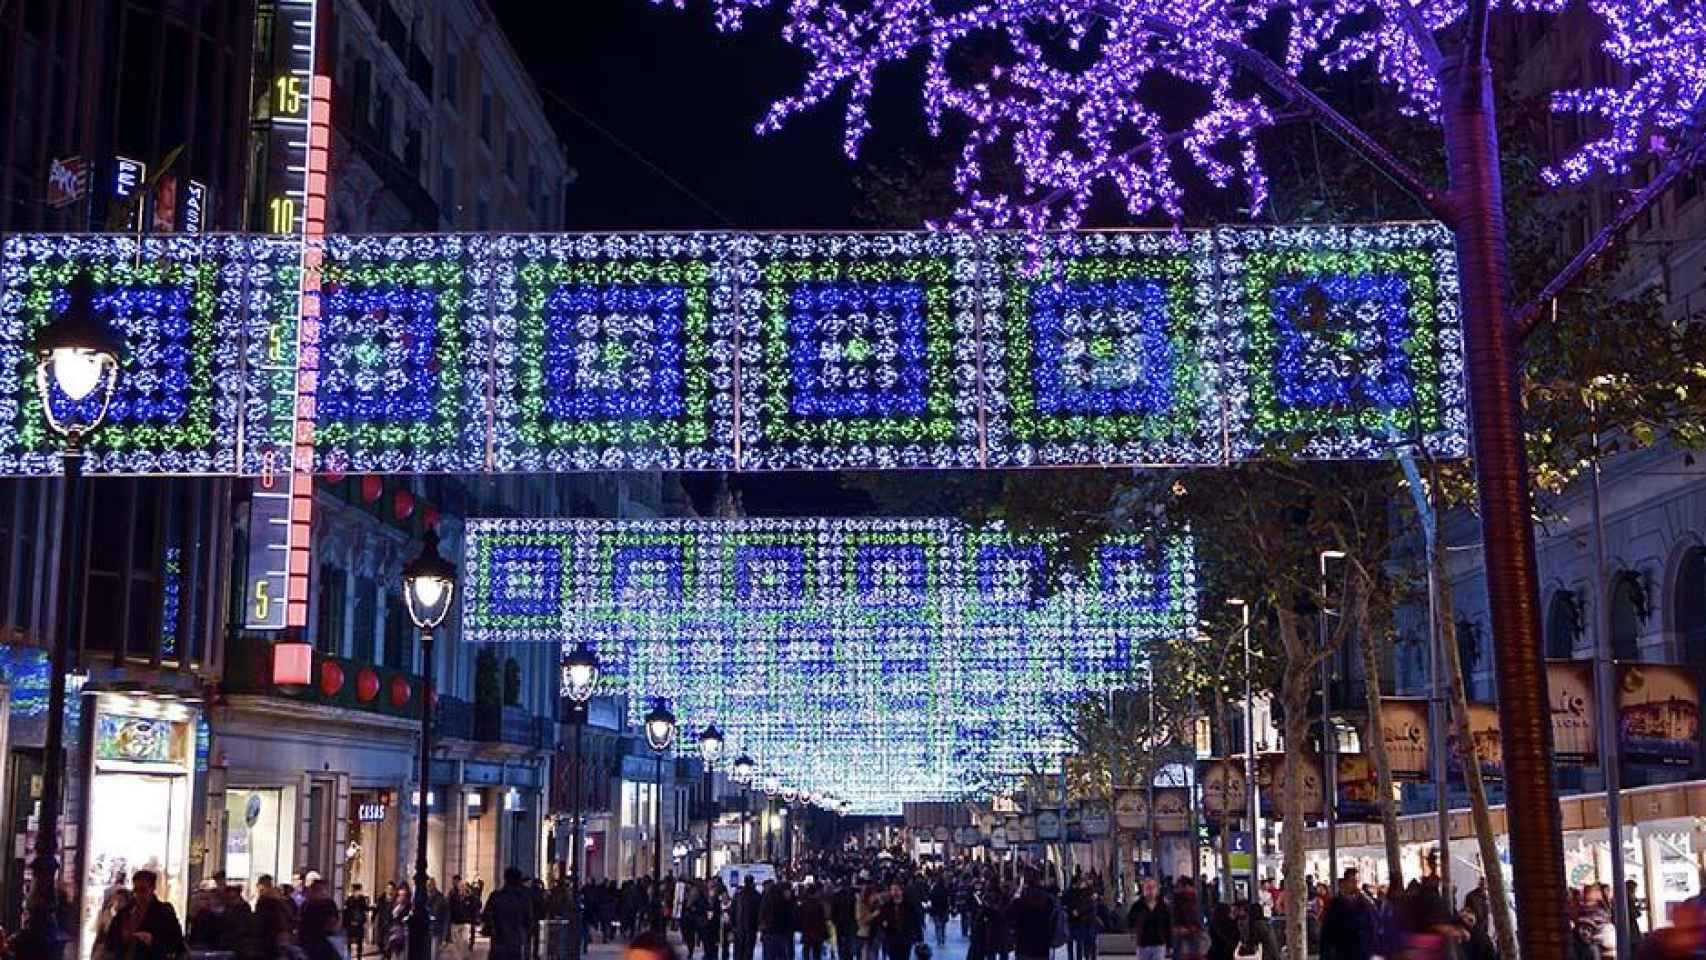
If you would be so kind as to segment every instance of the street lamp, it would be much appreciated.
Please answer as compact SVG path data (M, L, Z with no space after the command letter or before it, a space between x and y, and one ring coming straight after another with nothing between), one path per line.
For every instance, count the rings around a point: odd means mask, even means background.
M743 752L735 761L732 768L733 775L737 781L745 785L741 797L740 842L743 862L750 862L750 843L747 832L750 802L753 786L755 764L751 757Z
M427 912L425 892L427 881L428 814L432 741L432 707L434 676L433 632L441 625L449 611L455 591L456 566L438 555L438 535L430 529L424 537L421 552L402 569L404 599L409 616L420 632L424 686L421 692L421 719L419 792L422 802L417 805L417 844L414 877L414 888L409 917L408 940L408 960L430 960L432 949L431 919Z
M560 665L562 695L567 699L569 720L574 729L572 768L572 827L569 857L565 861L565 880L572 876L577 887L581 876L582 834L582 791L581 772L583 735L588 706L597 682L600 670L597 657L583 641L574 651L563 658ZM574 941L576 956L579 951L579 941L577 937Z
M723 733L713 723L705 728L699 738L699 746L705 769L706 799L706 816L707 820L705 856L706 860L706 878L708 882L712 875L713 811L715 807L713 765L720 755L724 745Z
M676 732L676 718L660 698L644 719L644 731L648 744L656 755L656 788L657 792L656 833L654 848L654 882L661 882L663 875L663 780L662 775L664 754L669 750L674 741Z
M1329 560L1343 560L1346 556L1345 550L1330 549L1319 552L1321 603L1318 619L1318 641L1322 655L1320 664L1322 753L1324 796L1323 806L1327 837L1330 885L1338 882L1336 835L1336 766L1337 738L1331 721L1329 700L1330 658L1326 654L1328 646L1327 609L1326 604L1329 588L1327 565Z
M93 284L85 274L71 281L66 309L37 333L34 343L37 393L49 428L62 438L61 585L60 629L51 653L51 670L43 771L28 927L18 942L21 958L61 958L69 935L59 927L57 907L58 839L64 761L63 722L69 656L81 629L81 605L76 591L82 534L83 444L106 418L120 372L121 345L115 333L95 316Z
M1242 598L1227 598L1226 604L1240 609L1244 667L1244 721L1246 793L1248 807L1247 812L1251 862L1249 896L1251 903L1259 902L1259 852L1257 838L1259 830L1253 706L1252 671L1250 632L1250 605Z

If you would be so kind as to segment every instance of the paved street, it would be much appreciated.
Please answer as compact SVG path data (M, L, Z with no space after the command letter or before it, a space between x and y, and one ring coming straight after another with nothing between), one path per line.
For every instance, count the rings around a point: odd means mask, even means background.
M965 960L969 943L959 935L959 925L957 919L949 924L949 934L945 946L938 947L932 942L933 960ZM620 940L605 944L596 938L584 960L618 960L625 946ZM472 955L473 960L486 960L488 953L488 943L482 939L476 945ZM685 953L678 933L671 932L671 939L680 954ZM826 947L825 960L834 960L834 951ZM804 960L803 952L796 949L795 960ZM449 955L441 951L440 960L448 960ZM1058 956L1064 957L1065 951L1057 951ZM756 960L762 960L761 955Z

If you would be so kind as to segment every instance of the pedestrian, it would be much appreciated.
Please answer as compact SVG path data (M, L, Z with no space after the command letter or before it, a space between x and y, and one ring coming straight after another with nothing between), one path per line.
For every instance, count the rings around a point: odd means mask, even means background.
M945 878L939 872L929 891L929 913L935 931L936 945L940 947L946 945L946 927L952 913L952 895Z
M387 936L382 948L383 959L387 960L402 953L406 947L407 939L407 920L413 909L412 889L407 882L397 884L396 894L393 899Z
M1014 949L1014 941L1009 913L1011 899L1004 885L996 882L980 906L980 919L983 930L983 960L1007 960Z
M1245 920L1244 941L1239 950L1240 958L1254 957L1258 960L1281 960L1281 950L1273 926L1269 923L1262 906L1259 902L1250 902L1245 905Z
M526 955L532 960L538 960L541 926L547 915L547 898L546 891L540 878L534 877L528 887L529 900L532 908L532 922L529 928L529 935L526 947Z
M860 894L856 909L856 921L860 960L880 960L880 918L882 901L875 884L867 884Z
M1322 913L1321 928L1321 960L1368 960L1373 955L1375 943L1375 926L1372 905L1357 884L1357 871L1353 868L1346 870L1340 882L1340 892Z
M730 909L735 947L735 960L753 960L758 936L758 926L761 909L761 898L752 876L748 874L743 880L740 888L734 897Z
M174 908L169 904L157 898L157 876L152 870L142 869L131 874L132 896L130 902L117 911L108 929L106 941L118 956L131 960L174 960L184 954L186 948L182 929Z
M535 926L535 908L532 896L525 884L520 869L510 866L504 870L504 884L484 905L482 913L482 925L489 930L489 960L522 960L529 941L530 932Z
M281 888L274 885L271 875L263 874L257 878L257 893L254 911L259 944L269 957L294 947L294 934L297 926L295 906Z
M893 884L887 899L882 906L878 921L884 950L887 960L912 960L912 948L922 937L922 917L917 915L918 909L899 884Z
M1238 924L1229 905L1224 900L1216 903L1212 909L1208 929L1209 944L1207 952L1207 960L1234 960L1238 945L1242 937Z
M816 884L807 885L796 909L797 924L803 951L803 960L824 960L824 945L829 936L829 919L827 907Z
M791 908L784 893L784 883L778 880L766 882L760 899L758 911L758 928L763 950L763 960L787 960L791 952L792 938L791 919L788 915Z
M700 940L708 908L703 891L697 883L689 883L685 894L686 898L681 913L680 926L685 952L686 960L692 960L695 949ZM704 960L713 960L707 952Z
M726 900L724 887L719 877L711 883L706 895L706 911L701 935L705 960L719 960L725 938L725 916Z
M297 938L298 945L309 960L345 960L347 945L339 915L339 909L332 896L329 884L315 872L304 894L304 900L300 911Z
M379 953L383 956L388 939L392 920L392 909L397 897L397 883L389 880L373 905L373 922L375 930L375 942Z
M1154 877L1144 877L1140 894L1128 913L1127 925L1135 940L1138 960L1164 960L1166 952L1172 941L1172 921L1170 907L1160 896L1159 885Z
M1054 898L1043 885L1040 875L1033 866L1025 869L1023 886L1008 912L1012 928L1015 955L1020 960L1049 960L1056 939L1057 915L1058 906Z
M830 902L829 910L836 946L836 960L856 960L859 950L858 893L850 878L845 878L835 886Z
M364 956L367 927L371 906L361 883L354 883L344 905L342 923L351 954L356 960L360 960Z

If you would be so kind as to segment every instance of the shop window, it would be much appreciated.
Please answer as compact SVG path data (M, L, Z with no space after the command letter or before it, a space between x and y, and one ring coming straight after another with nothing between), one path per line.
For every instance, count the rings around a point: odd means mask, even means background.
M255 893L255 883L261 876L270 876L276 882L287 882L294 871L294 849L295 789L290 787L274 788L234 788L226 791L226 825L224 869L228 882L242 885L246 896L252 903Z
M371 578L361 577L356 580L356 594L354 620L354 634L351 656L359 660L371 661L374 657L377 638L377 592L375 583Z
M404 605L398 596L388 594L386 600L386 614L384 636L383 665L392 669L406 669L412 623L409 619Z
M315 648L328 655L337 655L340 650L345 624L346 584L347 574L342 570L329 564L322 564L319 571L318 610L316 619Z
M1706 548L1694 548L1687 553L1681 565L1673 592L1675 626L1682 660L1687 663L1698 664L1706 663Z

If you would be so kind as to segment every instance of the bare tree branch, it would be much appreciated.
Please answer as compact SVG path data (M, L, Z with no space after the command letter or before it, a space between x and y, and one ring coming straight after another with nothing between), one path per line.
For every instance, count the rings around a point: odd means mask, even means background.
M1602 228L1541 291L1520 308L1511 321L1519 340L1526 337L1539 324L1544 306L1575 281L1586 268L1612 245L1634 220L1664 194L1678 177L1706 159L1706 133L1698 134L1693 143L1677 151L1655 177L1613 216Z

